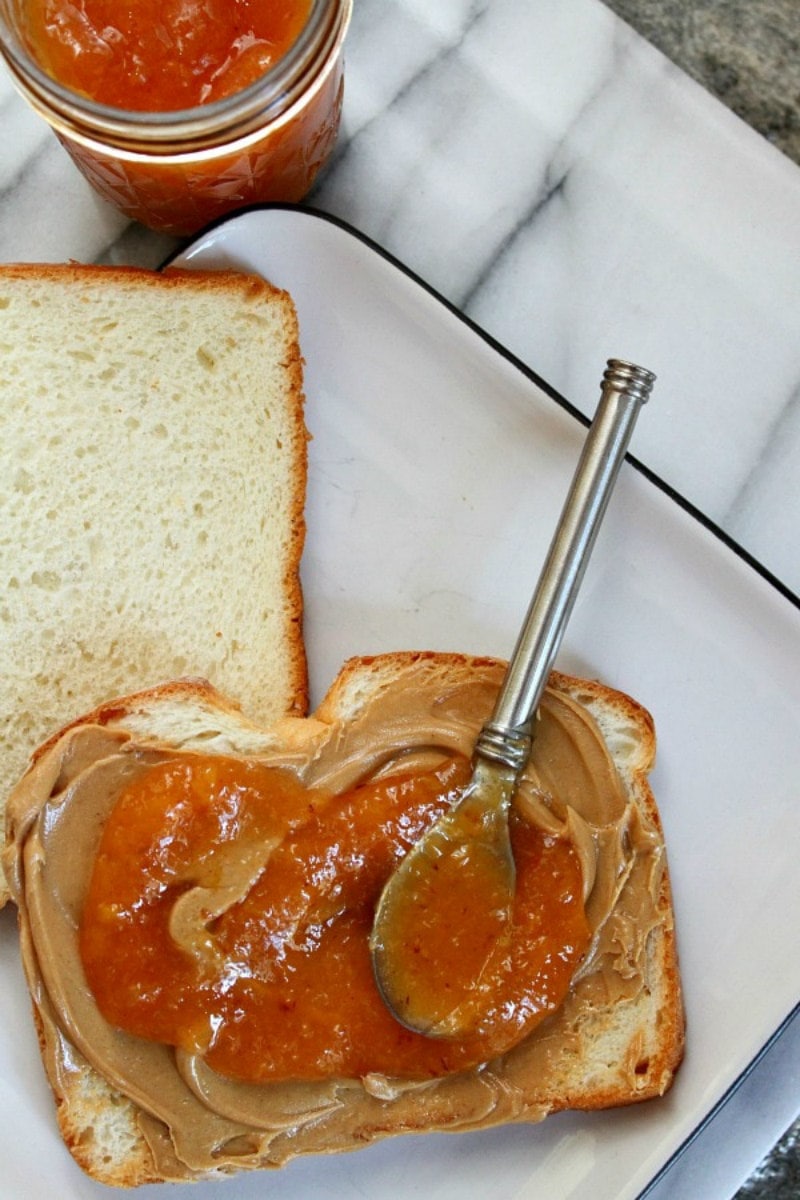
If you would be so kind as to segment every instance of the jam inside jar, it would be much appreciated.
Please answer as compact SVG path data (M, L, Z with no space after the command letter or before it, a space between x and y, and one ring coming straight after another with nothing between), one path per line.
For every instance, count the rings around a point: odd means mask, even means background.
M299 202L331 155L338 134L343 96L343 47L353 0L245 0L175 5L143 0L121 9L105 0L89 0L79 11L62 0L0 0L0 46L18 89L52 127L79 168L98 193L126 215L158 231L183 237L237 208L264 201Z

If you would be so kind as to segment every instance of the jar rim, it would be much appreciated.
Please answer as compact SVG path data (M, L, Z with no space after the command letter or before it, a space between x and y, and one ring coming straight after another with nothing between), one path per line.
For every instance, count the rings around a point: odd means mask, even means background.
M258 79L235 93L192 108L163 112L127 110L103 104L69 88L44 71L25 46L24 40L10 11L15 0L0 0L0 50L18 86L35 106L48 114L55 113L65 122L122 146L133 142L166 147L175 143L201 146L235 128L239 132L273 121L297 100L325 61L339 47L350 20L352 0L312 0L309 18L291 48Z

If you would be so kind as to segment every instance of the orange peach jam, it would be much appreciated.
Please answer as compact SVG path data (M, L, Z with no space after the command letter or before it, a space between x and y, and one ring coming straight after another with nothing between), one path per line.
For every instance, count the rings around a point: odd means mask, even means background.
M78 4L55 0L27 0L27 33L43 68L62 84L98 102L122 109L145 112L168 112L195 107L227 96L255 81L277 62L297 39L308 18L312 0L130 0L83 0Z
M19 56L10 61L17 86L52 127L81 172L100 195L126 215L164 233L184 236L242 207L269 201L297 202L305 196L334 150L340 123L344 84L343 47L353 0L130 0L122 5L113 0L20 0Z
M368 943L375 902L388 875L407 849L451 802L470 776L467 761L455 756L433 770L365 782L338 796L303 786L292 774L254 761L187 754L150 767L126 785L105 824L82 915L80 951L89 986L105 1019L124 1031L200 1054L217 1073L246 1082L362 1077L374 1072L416 1080L437 1077L481 1063L510 1048L562 1003L591 937L583 906L581 866L572 845L512 813L512 841L517 867L517 888L510 943L496 970L494 1001L478 1032L464 1041L427 1038L401 1027L383 1004L373 979ZM454 936L469 953L470 911L450 913Z

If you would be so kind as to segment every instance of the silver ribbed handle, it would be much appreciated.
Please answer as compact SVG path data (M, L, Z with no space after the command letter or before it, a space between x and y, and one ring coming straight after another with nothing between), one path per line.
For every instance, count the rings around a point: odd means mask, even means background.
M656 377L650 371L620 359L610 359L602 378L601 396L547 558L491 717L477 739L475 754L521 771L530 753L530 722L541 698L571 612L600 526L640 409L649 397Z

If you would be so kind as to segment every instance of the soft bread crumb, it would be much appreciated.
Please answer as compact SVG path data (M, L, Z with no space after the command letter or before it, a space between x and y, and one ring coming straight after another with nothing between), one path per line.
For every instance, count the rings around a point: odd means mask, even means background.
M302 370L294 308L290 297L258 278L231 273L153 272L94 267L10 266L0 267L0 564L0 809L35 746L72 716L106 699L182 675L205 675L261 723L307 707L307 688L298 566L303 542L307 436L303 421Z

